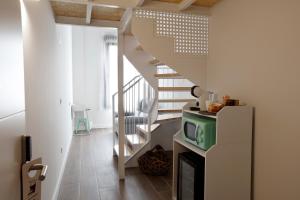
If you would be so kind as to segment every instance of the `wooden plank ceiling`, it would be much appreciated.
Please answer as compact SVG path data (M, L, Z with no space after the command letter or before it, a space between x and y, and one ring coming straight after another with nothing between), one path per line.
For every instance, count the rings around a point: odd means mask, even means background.
M78 0L78 3L75 3L76 1L69 2L65 1L50 1L55 16L64 17L65 17L86 18L87 14L87 3L82 3L82 1ZM121 8L114 7L110 7L97 5L98 6L93 6L91 16L91 20L101 20L116 21L120 21L122 17L125 10Z
M112 27L117 27L122 24L122 21L127 21L123 19L126 18L125 10L137 6L141 6L145 2L151 2L151 0L144 1L144 0L85 0L50 0L51 5L56 19L56 21L61 21L72 24L78 24L82 25L87 24L93 24L98 26L103 25L108 25ZM195 6L208 7L212 6L220 0L155 0L152 1L160 2L169 3L170 7L172 6L176 8L178 7L178 10L183 10L187 8L192 5Z
M87 5L83 4L71 3L61 2L51 1L52 8L55 15L56 16L62 16L73 17L84 18L86 17Z
M125 11L124 9L118 8L107 7L95 6L92 11L92 21L93 19L100 20L105 20L116 21L120 21Z

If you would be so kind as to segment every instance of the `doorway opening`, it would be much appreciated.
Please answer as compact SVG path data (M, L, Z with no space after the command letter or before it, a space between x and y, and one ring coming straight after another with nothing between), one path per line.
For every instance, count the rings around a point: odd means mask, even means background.
M74 113L73 126L75 134L89 134L92 130L99 129L112 129L112 96L117 93L118 87L118 46L117 29L113 28L85 27L86 26L72 26L72 52L73 96L73 109ZM139 73L131 63L124 57L124 84L139 74Z

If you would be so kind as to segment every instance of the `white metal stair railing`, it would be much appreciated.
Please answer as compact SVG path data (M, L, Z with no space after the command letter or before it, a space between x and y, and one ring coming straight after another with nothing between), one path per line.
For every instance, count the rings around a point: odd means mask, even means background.
M151 135L147 133L151 133L151 126L154 120L152 118L152 114L156 99L155 95L155 91L149 84L142 76L136 76L129 82L123 87L124 110L125 126L125 137L124 152L126 160L128 160L138 151L151 140ZM112 98L113 106L113 130L114 140L113 147L115 155L119 155L119 134L123 134L118 132L118 112L117 107L118 97L118 93L115 93ZM139 131L142 129L148 131Z
M114 93L116 94L113 94L112 98L112 102L113 118L113 133L116 133L118 130L118 126L115 125L117 125L118 107L118 92ZM129 88L133 85L134 85L134 83L138 81L143 78L141 77L143 76L140 75L136 76L123 86L123 91L127 90Z

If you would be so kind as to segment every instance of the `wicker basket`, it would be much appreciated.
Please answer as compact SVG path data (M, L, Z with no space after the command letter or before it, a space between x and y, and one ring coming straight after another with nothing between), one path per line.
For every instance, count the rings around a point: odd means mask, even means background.
M154 148L144 154L138 159L139 167L143 173L150 175L157 176L165 175L169 171L171 164L170 160L167 155L166 151L159 145L156 145Z

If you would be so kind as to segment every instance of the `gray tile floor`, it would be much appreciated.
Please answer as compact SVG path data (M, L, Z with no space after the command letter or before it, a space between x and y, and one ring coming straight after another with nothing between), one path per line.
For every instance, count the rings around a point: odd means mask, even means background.
M74 136L72 142L68 160L66 166L59 194L59 200L171 200L171 187L172 179L171 175L160 177L149 176L142 174L138 168L134 168L126 169L126 181L118 181L117 164L116 158L113 157L112 146L112 133L110 129L99 129L92 132L92 134L87 136Z

